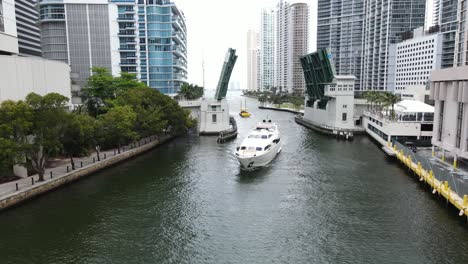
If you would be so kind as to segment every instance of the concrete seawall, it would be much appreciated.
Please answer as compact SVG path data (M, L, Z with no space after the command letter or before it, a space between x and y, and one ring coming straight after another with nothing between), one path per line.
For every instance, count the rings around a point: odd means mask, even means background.
M97 163L92 164L65 174L54 176L54 179L47 179L42 182L38 182L28 187L20 189L19 191L0 197L0 211L11 207L55 189L101 170L118 164L126 160L141 154L173 139L176 136L169 136L162 139L153 141L141 146L121 153L113 157L110 157Z
M304 112L294 110L292 109L280 108L272 107L262 106L257 107L260 109L272 110L277 111L288 112L296 114L301 114Z

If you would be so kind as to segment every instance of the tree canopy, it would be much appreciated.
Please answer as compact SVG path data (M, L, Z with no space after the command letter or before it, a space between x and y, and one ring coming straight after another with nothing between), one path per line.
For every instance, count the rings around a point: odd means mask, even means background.
M181 87L178 96L188 100L194 100L200 98L204 95L204 88L196 85L184 83Z
M68 110L69 99L57 93L51 93L43 96L33 93L29 94L24 101L6 101L0 104L0 171L6 171L16 163L24 164L34 172L39 174L39 180L43 180L46 165L51 156L64 155L68 156L72 164L72 169L75 169L73 157L87 155L94 148L97 154L98 161L101 147L108 148L117 147L120 154L120 147L141 138L167 133L178 134L186 132L188 128L195 126L195 121L190 118L189 112L180 107L176 101L154 89L150 88L137 80L134 74L122 73L120 77L113 77L106 68L92 68L93 74L83 89L85 106L78 107L73 111ZM197 86L191 96L199 96L203 94L203 88Z

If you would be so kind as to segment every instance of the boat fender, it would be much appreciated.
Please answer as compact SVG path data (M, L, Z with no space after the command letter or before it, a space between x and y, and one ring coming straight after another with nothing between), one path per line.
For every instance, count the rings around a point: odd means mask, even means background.
M466 209L468 209L468 208L463 208L459 213L459 216L463 216L464 213Z

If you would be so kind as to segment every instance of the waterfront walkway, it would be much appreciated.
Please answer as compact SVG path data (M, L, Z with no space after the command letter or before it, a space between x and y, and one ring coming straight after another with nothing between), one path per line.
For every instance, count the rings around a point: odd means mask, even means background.
M158 137L155 136L143 139L131 144L121 147L121 153L119 154L117 149L113 149L100 152L99 162L95 152L87 157L74 158L75 164L75 170L72 170L70 160L65 163L61 161L61 165L46 169L43 182L38 182L39 176L35 175L6 183L0 185L0 210L4 209L29 198L57 187L81 177L92 173L132 157L161 144L174 137L169 135L168 136ZM42 186L44 190L34 191L34 189L41 189ZM18 202L10 202L13 200L18 200Z
M446 164L434 157L419 153L415 153L398 142L394 142L394 144L388 147L393 150L396 156L401 162L418 176L421 182L423 182L430 186L432 193L441 195L451 204L455 207L460 210L459 215L461 216L466 215L468 220L468 177L467 173L461 170L451 168Z

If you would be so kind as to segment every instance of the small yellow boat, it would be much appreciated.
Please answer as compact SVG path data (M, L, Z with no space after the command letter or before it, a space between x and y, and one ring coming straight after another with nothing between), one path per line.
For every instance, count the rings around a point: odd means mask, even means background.
M245 100L245 104L243 108L242 105L242 100L241 102L241 107L239 115L242 117L250 117L251 115L247 110L246 105L247 105Z
M239 114L241 117L249 117L252 115L247 111L248 110L244 108L244 109L241 110Z

